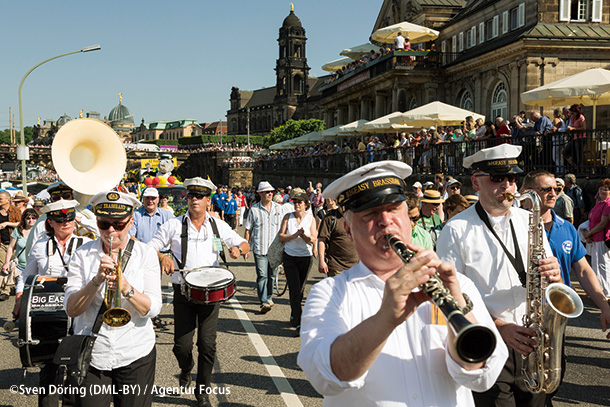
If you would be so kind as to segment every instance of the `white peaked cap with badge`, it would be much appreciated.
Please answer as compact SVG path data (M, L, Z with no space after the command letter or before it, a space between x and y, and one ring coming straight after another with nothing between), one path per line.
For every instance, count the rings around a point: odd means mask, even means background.
M79 202L75 200L62 200L64 199L58 201L49 203L44 206L40 212L46 214L49 219L58 221L59 220L71 220L75 218L75 208L79 206Z
M116 191L105 191L97 194L89 201L92 211L96 216L105 217L123 218L130 215L134 210L138 209L141 205L140 201L136 198L128 194Z
M209 180L204 179L200 177L191 178L185 179L183 184L189 192L193 192L197 193L208 194L216 192L217 189L215 185Z
M501 144L501 145L480 150L474 154L464 158L463 164L464 168L471 169L474 171L485 171L494 174L522 173L523 171L518 166L518 159L523 147L509 144Z
M413 169L405 163L391 160L371 163L354 170L331 183L323 192L323 197L333 199L345 210L349 210L353 212L358 212L389 203L400 202L405 200L406 185L404 179L411 175Z

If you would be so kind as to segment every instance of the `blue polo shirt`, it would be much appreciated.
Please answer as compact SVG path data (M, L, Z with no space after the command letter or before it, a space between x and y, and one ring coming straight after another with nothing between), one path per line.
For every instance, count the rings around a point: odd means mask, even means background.
M579 238L577 231L573 225L557 215L553 210L551 210L553 221L550 232L546 232L553 254L558 260L560 264L562 278L565 284L570 286L570 273L572 264L583 258L586 254L586 250Z
M225 203L223 209L225 215L233 215L236 213L238 206L236 200L233 198L229 199L231 200L225 199L224 201Z
M168 220L174 218L174 215L166 209L157 208L154 214L151 215L147 213L143 206L134 211L133 215L134 219L133 227L130 229L129 234L135 237L140 241L147 244L154 236L162 224Z

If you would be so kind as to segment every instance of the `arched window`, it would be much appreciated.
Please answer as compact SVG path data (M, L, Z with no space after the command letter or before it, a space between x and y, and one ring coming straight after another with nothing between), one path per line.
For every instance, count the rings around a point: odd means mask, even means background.
M398 93L398 110L402 112L408 111L407 110L407 95L405 90L401 89Z
M297 94L302 94L303 92L303 82L302 78L298 75L294 77L293 88L294 93Z
M415 98L413 97L410 102L409 109L407 110L411 110L414 109L418 107L418 104Z
M461 99L460 97L459 107L466 110L470 111L474 111L474 107L472 95L470 91L469 90L465 90L462 94Z
M507 111L508 93L505 85L503 81L500 81L495 87L492 94L491 105L491 119L493 120L498 116L507 117Z

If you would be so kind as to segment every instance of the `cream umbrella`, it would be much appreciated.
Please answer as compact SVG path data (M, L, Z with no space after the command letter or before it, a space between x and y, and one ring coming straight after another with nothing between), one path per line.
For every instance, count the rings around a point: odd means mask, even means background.
M339 133L338 132L340 127L342 127L342 125L338 125L333 127L332 127L325 130L321 132L321 135L324 137L333 137L338 136Z
M596 109L597 105L610 105L610 71L599 68L593 68L559 80L521 94L521 99L524 104L529 105L537 105L543 107L560 106L570 104L579 103L588 106L593 106L593 128L596 128Z
M399 116L390 118L390 122L394 124L404 124L416 127L439 126L454 126L459 125L464 121L467 116L472 116L475 121L479 118L484 120L485 116L463 109L437 101L435 101L403 113Z
M269 147L270 150L282 150L291 149L297 146L293 143L293 139L288 139L290 140L285 140L281 142L274 144L270 146Z
M399 32L405 37L409 37L410 43L418 43L431 41L438 38L439 32L428 28L407 22L403 22L378 29L371 36L371 40L387 44L394 44L394 40Z
M329 72L335 72L354 61L353 59L346 57L331 61L327 63L322 66L322 69Z
M371 54L371 51L377 52L379 49L379 47L370 43L366 43L353 47L342 50L340 54L341 56L345 56L350 58L356 60L360 59L363 55Z
M340 135L348 135L350 134L355 135L362 130L363 125L367 123L369 121L361 119L350 123L340 126L337 132L339 136Z
M397 111L368 122L363 125L360 132L369 133L382 133L397 132L403 130L407 130L413 128L413 126L406 125L393 123L390 122L390 119L402 115L402 112Z

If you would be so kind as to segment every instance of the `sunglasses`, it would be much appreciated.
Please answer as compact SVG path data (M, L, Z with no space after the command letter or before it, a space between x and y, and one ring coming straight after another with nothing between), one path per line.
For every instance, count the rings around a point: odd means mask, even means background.
M504 181L504 179L507 179L509 183L513 183L517 182L519 178L519 174L494 174L484 173L482 174L478 174L474 176L478 177L489 176L490 181L494 183L500 183Z
M456 190L456 189L460 189L460 186L450 186L449 189Z
M560 187L553 187L547 186L549 187L542 187L536 188L536 189L545 193L548 193L552 191L550 190L554 190L558 195L561 192L562 188Z
M62 224L74 221L76 219L66 219L64 218L59 220L50 218L51 221L52 219L55 223L60 224Z
M73 194L70 192L66 192L62 193L55 193L51 195L51 201L54 202L58 201L62 199L66 200L70 200L73 199Z
M29 216L24 219L26 220L37 220L37 217Z
M196 198L197 200L201 200L206 197L210 197L210 194L192 193L188 193L187 195L187 199L191 199Z
M117 221L113 222L104 221L98 220L97 223L99 229L102 230L108 230L111 226L117 231L123 231L129 222L131 220L129 220L122 222Z
M418 214L417 216L409 217L412 222L414 223L419 222L417 221L421 218L420 217Z

